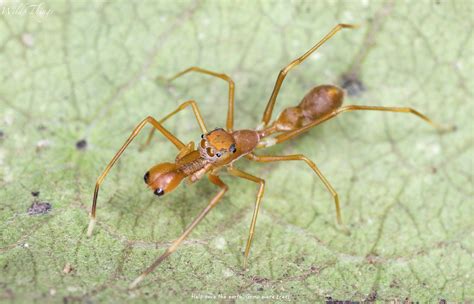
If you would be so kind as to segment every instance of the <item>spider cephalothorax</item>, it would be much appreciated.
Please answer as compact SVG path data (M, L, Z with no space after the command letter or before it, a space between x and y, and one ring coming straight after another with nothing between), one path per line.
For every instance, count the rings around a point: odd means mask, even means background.
M228 132L221 128L217 128L209 133L201 135L201 142L200 140L199 150L201 157L207 160L212 163L222 162L226 162L236 151L236 145L235 140L232 134Z

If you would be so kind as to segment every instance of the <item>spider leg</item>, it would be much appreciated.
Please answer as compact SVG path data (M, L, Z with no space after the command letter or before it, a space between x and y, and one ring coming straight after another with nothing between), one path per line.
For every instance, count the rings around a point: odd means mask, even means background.
M228 189L228 187L219 177L215 175L209 174L208 176L209 180L220 188L219 192L213 197L209 204L208 204L185 230L179 238L174 241L168 249L139 276L130 284L129 289L133 289L150 273L157 267L170 255L174 252L181 243L192 231L195 227L209 212L209 211L215 207Z
M208 70L198 67L190 67L180 72L168 79L165 80L172 81L181 76L190 72L195 72L212 76L219 78L227 82L229 87L228 94L228 108L226 126L228 132L233 131L234 102L234 96L235 86L234 82L231 77L225 74L212 71Z
M95 225L96 219L96 212L97 200L100 186L107 175L116 162L128 146L144 127L149 122L153 127L157 129L170 141L175 145L178 150L182 150L181 149L186 146L177 138L171 133L167 130L157 121L153 117L149 116L137 125L129 137L125 142L106 167L102 173L97 179L94 192L92 208L91 209L90 220L87 232L87 236L91 236Z
M207 129L197 104L196 101L192 100L187 100L189 101L184 102L178 106L178 108L170 113L160 120L159 121L160 124L162 124L167 120L182 110L189 106L191 106L194 114L199 125L201 129L201 130L204 134L207 133ZM141 151L147 147L150 143L155 131L155 127L151 129L146 141L140 148Z
M258 214L261 204L261 200L263 196L264 192L265 184L265 180L254 176L233 167L228 167L228 171L231 175L252 181L259 184L259 190L257 194L254 210L250 227L249 231L249 235L246 246L244 260L244 270L247 266L248 258L255 230L256 223Z
M307 131L313 127L322 123L336 116L341 113L345 112L358 111L381 111L390 112L407 113L412 114L422 119L433 126L440 132L452 131L455 128L451 127L446 127L439 125L435 123L429 118L423 114L412 108L406 107L390 107L374 106L352 105L348 105L340 108L298 129L291 131L286 132L275 137L270 139L270 144L266 144L265 138L259 147L263 147L268 146L286 141L299 135Z
M286 66L280 71L270 98L268 102L263 115L262 120L263 127L267 125L271 119L272 114L275 103L281 87L284 80L288 72L295 67L301 63L306 59L321 46L327 41L331 38L339 31L344 28L353 28L357 27L356 25L346 24L338 24L327 34L323 38L304 54L294 60Z
M303 161L316 173L327 189L333 197L336 209L336 216L338 224L342 224L342 220L341 216L339 200L338 194L316 165L316 164L309 159L305 156L300 154L295 155L279 156L262 156L251 153L247 155L247 158L259 162L266 162L283 161L287 161L298 160Z

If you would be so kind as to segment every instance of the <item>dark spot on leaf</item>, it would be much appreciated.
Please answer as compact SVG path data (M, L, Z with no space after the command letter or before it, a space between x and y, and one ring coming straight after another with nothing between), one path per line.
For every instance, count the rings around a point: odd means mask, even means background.
M351 96L358 96L360 95L366 90L364 85L356 73L350 73L342 75L340 82L340 86L347 91L348 95Z
M76 149L81 150L85 150L87 147L87 141L84 139L82 139L76 142Z
M251 279L256 283L264 283L269 281L269 279L257 276L255 276Z
M4 138L4 133L1 129L0 131L0 140L3 140Z
M393 279L395 280L392 280L389 286L391 288L398 288L400 287L400 283L397 279Z
M258 290L259 291L263 291L265 289L263 287L259 287Z
M39 215L48 213L52 208L51 204L47 202L38 202L34 201L27 211L29 215Z
M439 304L445 304L448 302L444 299L440 299L439 302Z
M373 290L368 296L366 299L366 302L375 302L377 299L377 291L375 290Z
M355 302L351 300L336 300L338 299L333 300L331 297L327 297L326 303L329 304L352 304L361 303L359 302Z
M31 194L33 197L38 197L40 195L40 191L32 191Z

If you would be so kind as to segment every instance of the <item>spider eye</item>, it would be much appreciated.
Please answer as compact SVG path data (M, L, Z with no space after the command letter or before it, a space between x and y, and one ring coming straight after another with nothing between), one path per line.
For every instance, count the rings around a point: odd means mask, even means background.
M235 154L236 150L235 144L232 144L229 149L233 154L234 152Z
M206 150L207 154L211 157L215 156L214 155L214 153L212 149L208 147Z
M157 188L154 192L155 195L160 196L164 195L164 190L160 188Z
M201 134L201 138L203 139L204 138L204 134Z
M217 157L221 157L222 155L222 153L218 152L216 154Z

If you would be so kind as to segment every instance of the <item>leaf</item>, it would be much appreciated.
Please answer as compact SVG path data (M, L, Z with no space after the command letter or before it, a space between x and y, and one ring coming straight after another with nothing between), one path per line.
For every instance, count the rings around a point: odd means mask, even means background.
M0 298L19 302L102 301L124 302L133 299L188 301L200 299L311 301L334 300L355 300L468 301L474 298L472 274L473 237L473 126L473 41L472 6L470 1L372 2L246 2L214 1L141 3L111 2L46 2L39 4L2 1L0 20L1 129L0 156L1 183L0 198ZM169 76L189 66L199 66L232 75L236 83L236 128L252 128L258 125L279 70L317 42L338 22L359 23L359 30L343 30L300 66L290 72L283 85L273 117L285 107L295 105L313 85L325 83L341 84L342 75L351 76L356 89L358 80L364 86L357 96L346 96L346 104L405 106L417 109L441 124L458 126L455 132L440 134L418 118L403 114L371 112L346 113L293 141L260 152L276 155L302 153L314 160L340 195L344 222L351 235L336 226L333 200L318 178L301 162L257 164L242 160L235 165L266 180L266 189L247 272L241 267L257 186L249 182L223 176L230 189L222 201L195 230L187 241L133 292L126 287L181 233L217 190L206 181L184 186L159 200L143 185L143 174L155 163L172 160L176 150L162 138L156 137L148 150L138 152L147 134L140 135L109 174L99 195L97 228L90 240L85 235L95 180L137 123L149 114L160 119L190 97L197 100L209 128L223 126L227 108L227 85L220 80L200 75L188 75L167 86L154 80L159 76ZM189 110L166 123L166 127L185 142L199 139L199 128ZM32 216L27 213L33 202L51 203L51 211Z

